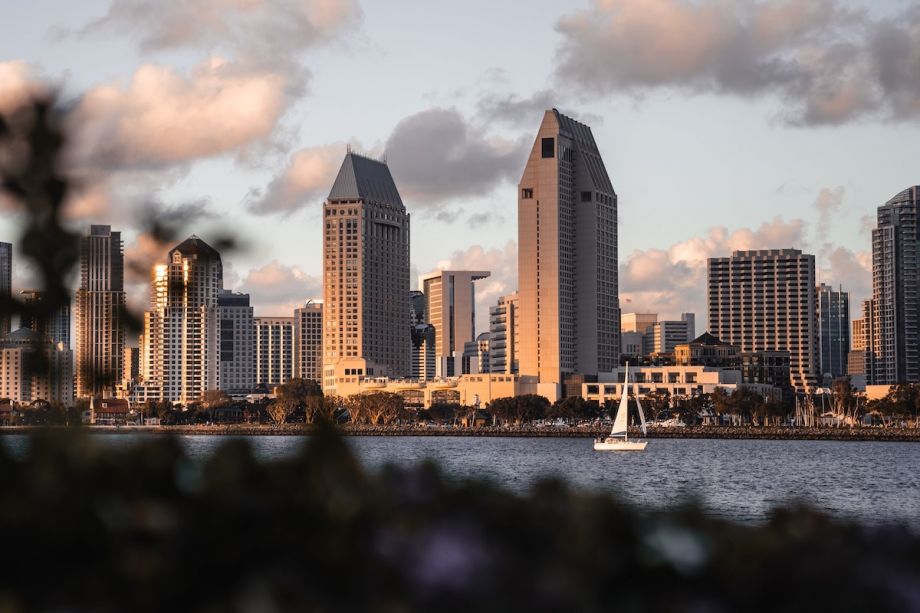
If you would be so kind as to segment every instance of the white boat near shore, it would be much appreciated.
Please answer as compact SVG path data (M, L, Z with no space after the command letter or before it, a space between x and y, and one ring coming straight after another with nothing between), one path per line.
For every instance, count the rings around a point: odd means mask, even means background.
M628 404L629 372L627 363L623 389L611 432L608 437L594 439L594 451L645 451L648 441L636 439L628 440ZM643 410L636 392L636 400L643 435L648 434Z

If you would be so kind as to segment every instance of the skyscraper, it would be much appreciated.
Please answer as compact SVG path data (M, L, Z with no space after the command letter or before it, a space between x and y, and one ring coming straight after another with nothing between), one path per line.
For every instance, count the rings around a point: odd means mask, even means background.
M871 335L874 344L871 348L871 373L867 373L868 384L887 385L920 381L920 214L917 209L920 202L920 186L913 186L901 192L877 209L877 228L872 231L873 263L873 318L869 325L873 328Z
M789 351L792 385L802 390L814 388L818 382L818 369L815 276L815 257L795 249L774 249L753 251L736 251L729 257L709 258L708 265L709 332L723 341L739 348L741 352L776 351Z
M12 297L11 271L12 269L12 244L4 242L0 242L0 298L8 300ZM0 338L7 335L11 332L11 318L9 314L0 315Z
M520 343L519 335L520 327L519 311L520 307L519 294L516 292L499 298L497 304L490 308L490 371L494 373L517 374L519 370L520 356L519 357Z
M410 374L409 302L409 235L410 219L386 163L349 152L345 158L324 206L324 324L323 349L324 389L334 392L337 367L349 371L349 376L379 376L404 377Z
M218 293L217 301L220 326L220 389L227 392L240 393L248 393L255 385L255 328L253 318L253 308L250 304L250 294L238 293L223 289Z
M426 310L427 322L434 327L435 333L436 377L452 377L461 375L460 363L467 343L476 340L475 321L475 281L486 278L491 274L487 271L452 271L444 270L422 275L419 279L419 286L426 299Z
M322 361L323 303L308 300L303 307L295 309L294 316L295 325L294 332L295 371L294 376L301 379L311 380L321 385L322 377Z
M151 309L145 313L142 353L143 381L138 399L153 399L186 403L200 399L206 391L219 389L220 346L218 296L223 284L222 261L219 253L197 236L193 235L168 252L168 263L154 266L151 290Z
M63 303L54 309L47 301L47 297L43 291L39 290L26 289L20 291L25 311L20 316L20 328L32 330L38 334L41 339L57 344L61 344L70 350L71 344L71 306L69 297L65 297Z
M519 185L518 198L519 272L521 316L520 372L525 375L538 375L540 383L560 385L571 375L595 375L600 371L610 371L617 365L619 352L619 314L617 258L617 198L590 128L552 109L546 111Z
M817 320L819 340L818 344L820 372L824 384L829 384L836 378L845 376L848 371L847 365L850 348L850 332L849 295L841 289L837 290L823 283L817 287Z
M125 336L123 319L125 308L123 243L119 232L113 232L109 225L91 225L88 233L80 238L79 248L80 260L80 286L76 293L76 386L78 398L100 395L111 396L123 379Z
M253 320L255 328L255 361L256 385L271 387L286 384L294 375L294 341L295 317L255 317Z

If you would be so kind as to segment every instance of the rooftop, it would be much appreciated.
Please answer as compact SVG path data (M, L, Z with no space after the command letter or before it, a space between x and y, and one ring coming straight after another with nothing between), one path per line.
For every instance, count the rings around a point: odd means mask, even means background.
M328 197L329 201L342 200L362 200L384 204L388 204L402 208L403 204L394 180L386 163L382 161L363 156L349 151L346 155Z

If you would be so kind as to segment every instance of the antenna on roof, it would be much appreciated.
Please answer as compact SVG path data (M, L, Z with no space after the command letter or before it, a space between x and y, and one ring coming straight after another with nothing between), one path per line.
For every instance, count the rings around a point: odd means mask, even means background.
M351 154L352 152L352 147L350 143L347 143L346 146L347 154Z

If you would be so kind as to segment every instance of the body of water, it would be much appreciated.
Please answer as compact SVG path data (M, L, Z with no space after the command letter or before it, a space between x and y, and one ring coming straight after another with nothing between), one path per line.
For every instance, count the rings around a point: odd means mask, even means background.
M385 436L381 437L346 437L348 443L365 465L374 470L388 463L406 466L428 458L437 462L449 478L484 478L521 492L542 477L557 477L580 489L611 492L630 503L648 508L666 508L694 498L712 515L744 522L763 520L772 508L800 500L835 516L870 523L904 522L920 530L920 443L675 439L653 439L644 453L602 453L593 451L590 439L562 438L431 437ZM246 438L261 458L280 458L295 452L306 439L286 436L252 436ZM206 459L228 436L179 436L192 458ZM107 445L126 445L153 434L129 433L90 435ZM2 436L0 442L18 454L28 452L27 436Z

